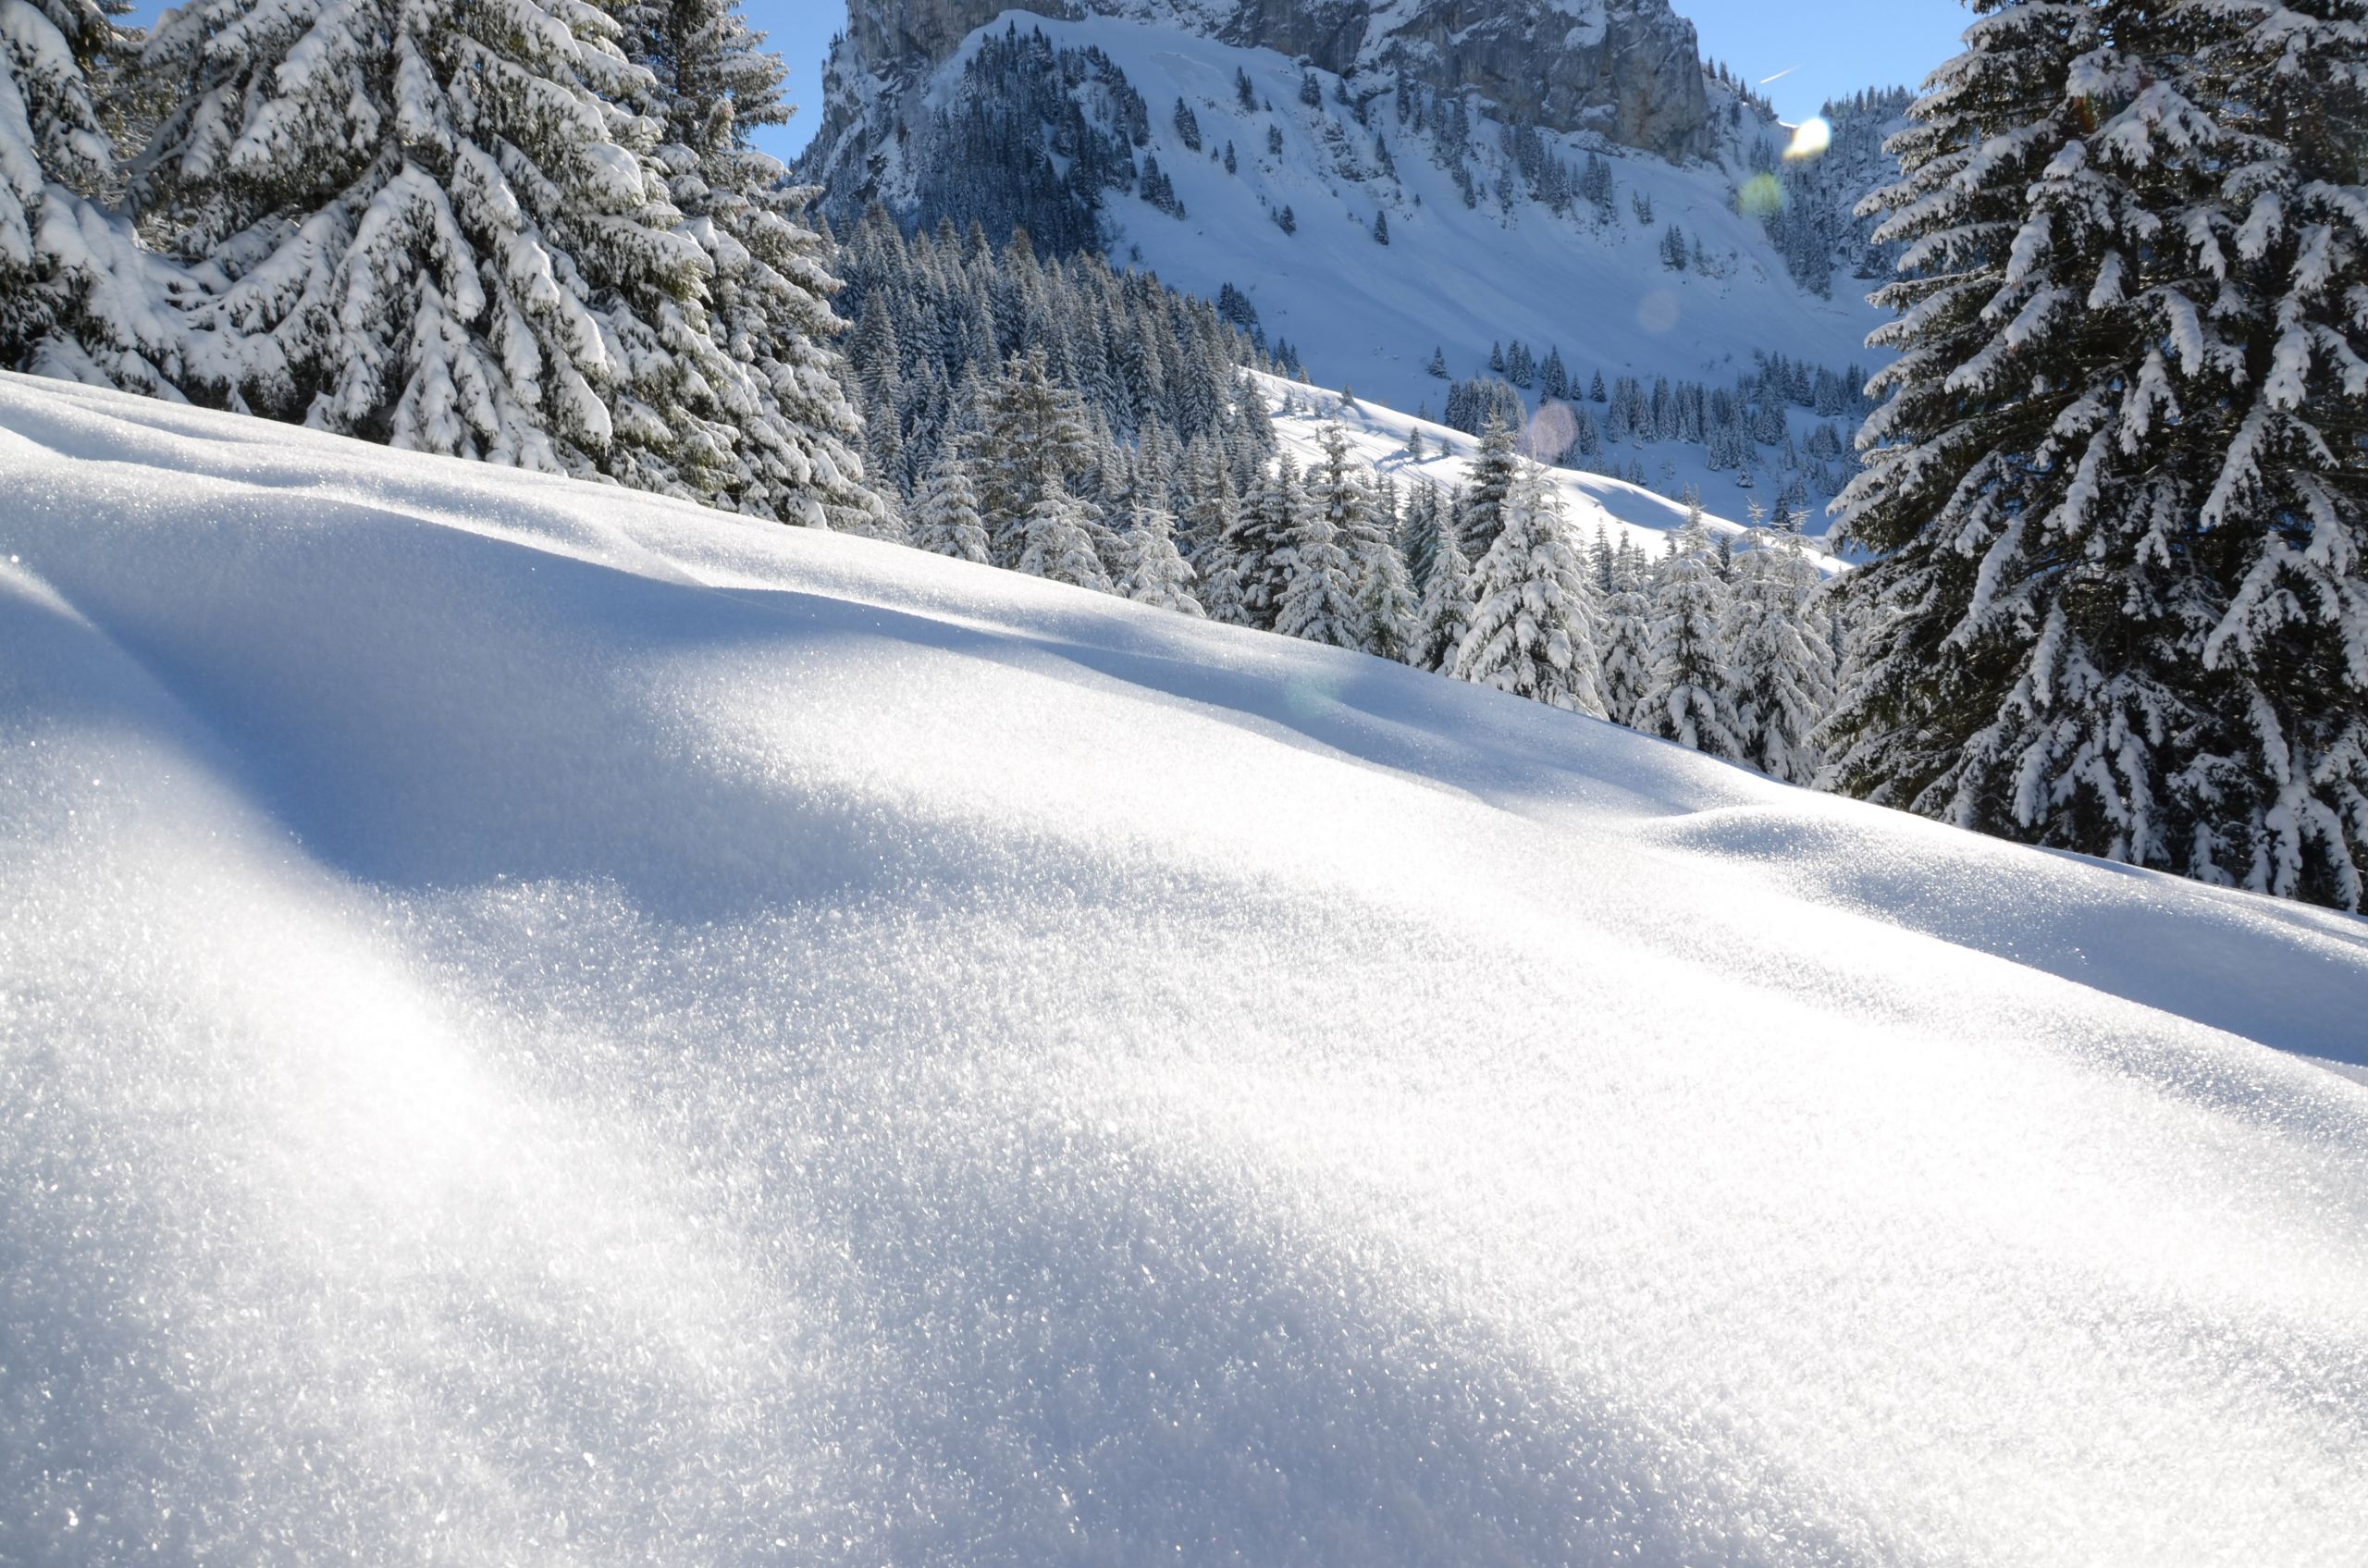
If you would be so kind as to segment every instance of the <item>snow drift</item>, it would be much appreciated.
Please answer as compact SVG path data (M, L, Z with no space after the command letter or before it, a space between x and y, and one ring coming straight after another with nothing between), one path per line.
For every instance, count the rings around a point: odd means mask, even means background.
M2305 1056L2367 1063L2368 928L2357 921L2001 845L1778 785L1616 729L1374 661L884 547L109 395L0 377L0 1560L905 1563L2351 1563L2368 1506L2368 1088Z

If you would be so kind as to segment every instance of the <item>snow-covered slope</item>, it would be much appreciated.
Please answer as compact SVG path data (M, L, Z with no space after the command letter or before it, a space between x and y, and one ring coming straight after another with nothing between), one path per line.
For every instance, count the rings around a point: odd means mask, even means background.
M0 1561L911 1563L2352 1564L2368 1505L2368 1089L2296 1053L2367 1061L2368 927L2340 918L2008 846L1779 785L1617 729L1388 665L897 549L118 397L0 377Z
M1007 26L1042 30L1058 49L1100 49L1147 106L1149 139L1136 155L1154 157L1184 209L1179 219L1123 191L1107 192L1103 208L1114 261L1151 267L1171 285L1212 299L1229 282L1250 297L1268 335L1291 341L1314 377L1411 410L1443 390L1423 372L1437 347L1456 377L1483 374L1491 343L1523 340L1540 357L1557 346L1575 372L1723 380L1751 368L1755 350L1835 368L1880 361L1863 343L1880 318L1847 277L1822 301L1793 283L1758 221L1734 210L1745 169L1712 162L1675 164L1582 135L1548 134L1549 149L1575 166L1594 148L1609 163L1618 191L1606 217L1582 201L1559 216L1513 179L1510 204L1494 189L1508 162L1497 124L1475 117L1466 162L1482 190L1474 207L1384 94L1370 99L1363 126L1340 100L1341 78L1312 68L1323 102L1301 103L1301 66L1274 50L1233 47L1177 24L1097 16L1065 21L1014 12L973 32L931 78L917 105L880 110L901 125L954 105L966 62ZM818 141L812 168L864 170L862 188L903 213L915 211L914 140L851 120L843 150ZM1667 266L1660 247L1672 223L1702 249L1719 276ZM1173 112L1179 99L1192 111L1201 149L1187 148ZM1244 110L1237 97L1236 72L1252 80L1258 106ZM1388 244L1375 242L1375 218L1387 215ZM1288 206L1295 224L1288 234L1275 219ZM1232 142L1236 172L1221 162Z
M1404 485L1419 476L1447 490L1467 484L1480 441L1474 436L1379 404L1261 373L1252 373L1271 410L1279 442L1304 470L1322 458L1326 428L1338 425L1347 437L1350 450L1374 474ZM1683 501L1626 481L1548 465L1546 473L1560 496L1566 523L1581 544L1590 543L1598 527L1615 543L1624 535L1655 558L1686 519L1689 508ZM1690 462L1677 477L1700 488L1706 522L1712 532L1741 536L1749 528L1748 512L1734 505L1738 495L1730 479ZM1561 443L1550 411L1532 417L1536 436L1523 442L1525 451L1556 450ZM1821 537L1827 521L1820 512L1801 518L1802 532ZM1837 559L1818 550L1812 557L1829 574L1841 569ZM1698 458L1698 451L1671 442L1658 445ZM1409 441L1419 434L1422 456L1415 456ZM1742 516L1720 516L1720 507Z

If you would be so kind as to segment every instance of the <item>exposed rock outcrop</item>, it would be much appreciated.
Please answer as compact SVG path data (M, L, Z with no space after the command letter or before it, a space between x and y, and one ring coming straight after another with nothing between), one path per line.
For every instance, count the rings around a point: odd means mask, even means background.
M1370 76L1377 88L1402 77L1446 94L1473 89L1514 118L1557 130L1595 130L1621 143L1675 160L1702 155L1711 145L1706 98L1694 27L1661 0L852 0L848 39L832 65L832 85L817 145L836 147L865 107L850 101L857 82L911 83L949 56L968 34L1011 9L1058 18L1106 12L1165 20L1185 31L1305 58L1335 74Z

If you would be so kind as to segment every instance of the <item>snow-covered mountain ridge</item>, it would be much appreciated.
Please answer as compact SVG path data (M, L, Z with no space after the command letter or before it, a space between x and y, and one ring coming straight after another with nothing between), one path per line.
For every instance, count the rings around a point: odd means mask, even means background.
M0 377L0 1560L96 1562L427 1558L462 1562L1947 1564L2350 1564L2368 1502L2368 1089L2294 1053L2362 1062L2368 929L2356 920L1984 839L1772 783L1626 732L1401 668L878 544L245 419Z
M1425 374L1436 350L1455 377L1485 374L1492 345L1519 341L1614 374L1726 381L1764 352L1833 369L1880 361L1863 343L1879 318L1846 273L1822 297L1797 283L1757 208L1738 194L1756 179L1781 203L1783 182L1753 170L1783 134L1730 90L1716 85L1719 157L1673 163L1585 131L1567 133L1504 118L1487 99L1388 88L1190 31L1174 21L1101 16L1054 19L1004 16L972 31L928 71L903 85L837 72L832 112L800 171L828 188L826 208L842 226L875 199L907 221L983 221L994 238L1021 213L1040 244L1088 244L1210 300L1230 286L1253 307L1263 334L1290 343L1319 382L1349 386L1411 412L1446 390ZM1049 46L1041 58L1024 45L1039 32ZM1814 242L1843 247L1820 227Z
M1595 130L1624 144L1674 158L1705 155L1714 144L1693 25L1659 0L853 0L845 42L831 66L843 86L859 76L892 83L923 77L957 53L964 37L1014 13L1063 20L1107 15L1306 61L1329 73L1388 72L1449 95L1472 88L1521 117L1560 130ZM844 92L834 92L825 113L844 117L848 104Z

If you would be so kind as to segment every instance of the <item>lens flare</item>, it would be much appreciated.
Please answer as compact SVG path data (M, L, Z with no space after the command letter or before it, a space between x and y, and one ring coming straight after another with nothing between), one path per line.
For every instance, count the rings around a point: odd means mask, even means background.
M1780 211L1785 204L1782 184L1773 174L1762 173L1752 177L1739 191L1737 198L1738 211L1745 217L1765 218Z
M1577 433L1575 421L1568 405L1560 401L1547 401L1530 420L1522 440L1523 454L1541 463L1554 463L1570 447Z
M1832 127L1823 117L1811 117L1794 128L1792 138L1782 155L1786 161L1804 161L1816 158L1827 151L1832 142Z

